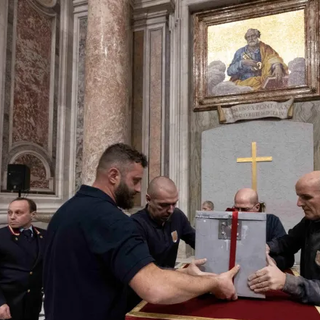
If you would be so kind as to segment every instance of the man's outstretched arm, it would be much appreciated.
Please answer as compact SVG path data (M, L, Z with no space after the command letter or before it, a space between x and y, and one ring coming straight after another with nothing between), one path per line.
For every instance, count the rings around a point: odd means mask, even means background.
M221 299L236 300L237 296L232 280L239 270L239 265L227 272L217 275L203 276L205 275L193 276L184 273L168 270L163 270L159 268L154 264L150 263L139 271L132 279L129 284L138 295L143 299L151 303L158 304L171 304L180 303L208 292L212 292L216 297Z

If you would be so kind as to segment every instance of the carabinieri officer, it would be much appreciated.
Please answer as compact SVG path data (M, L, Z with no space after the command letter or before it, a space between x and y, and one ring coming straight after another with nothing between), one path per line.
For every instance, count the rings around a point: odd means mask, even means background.
M45 230L32 226L32 219L35 214L37 209L34 201L27 198L17 198L10 203L8 210L8 226L0 229L0 319L25 320L38 320L41 309L42 301L42 265L44 246L44 238Z

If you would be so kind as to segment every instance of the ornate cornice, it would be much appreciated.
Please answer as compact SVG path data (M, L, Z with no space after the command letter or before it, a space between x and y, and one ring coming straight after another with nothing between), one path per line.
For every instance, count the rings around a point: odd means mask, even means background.
M58 0L36 0L37 3L46 8L52 8L56 5L57 1Z
M36 10L40 13L46 15L51 16L49 17L55 18L59 10L59 6L57 2L57 0L23 0L26 1Z
M164 19L167 20L168 15L174 12L175 8L175 4L176 0L132 0L133 16L133 24L137 27L145 25L151 23L152 21L159 22Z
M73 6L75 7L77 6L88 5L88 0L73 0Z
M138 14L145 13L152 13L162 11L167 11L167 13L170 13L174 11L175 7L175 0L132 0L133 9L135 13L140 13Z

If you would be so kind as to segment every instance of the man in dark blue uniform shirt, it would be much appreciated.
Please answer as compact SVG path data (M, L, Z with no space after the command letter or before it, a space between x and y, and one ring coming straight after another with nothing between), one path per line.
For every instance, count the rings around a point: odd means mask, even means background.
M207 292L213 292L218 298L237 299L232 279L238 271L238 266L218 276L208 275L195 276L169 270L161 270L154 263L147 246L137 231L133 221L118 208L127 209L132 207L135 194L140 192L143 169L148 164L145 156L125 144L115 144L106 149L99 161L96 174L96 179L92 187L83 185L77 194L62 206L52 218L47 231L47 247L44 264L45 314L47 320L89 320L121 320L125 318L127 284L141 297L150 303L169 304L182 302Z
M147 244L151 255L155 260L156 266L167 268L174 268L177 256L180 239L184 240L188 244L194 249L195 245L195 231L191 226L186 216L180 209L176 208L176 204L179 196L175 183L170 179L164 176L160 176L153 179L150 183L148 187L146 196L147 206L143 209L132 215L131 218L135 223L139 232ZM128 310L130 310L140 302L141 298L136 295L130 288L128 291ZM178 271L184 271L187 269L181 269Z
M178 191L174 182L170 179L164 176L160 176L153 179L149 184L146 196L147 205L144 209L139 211L131 216L144 240L148 245L150 253L158 266L172 268L174 267L176 260L180 239L184 240L188 244L193 248L195 247L195 231L191 226L185 214L175 206L178 201Z
M38 320L42 304L42 261L44 246L44 230L32 226L32 221L37 209L34 201L27 198L17 198L10 203L8 210L8 227L0 229L0 319L25 320Z
M255 190L248 188L243 188L238 191L235 196L234 201L234 209L244 212L260 212L260 205L257 192ZM285 230L279 218L272 214L267 214L266 229L266 243L272 240L286 235ZM272 255L272 257L276 262L279 269L284 270L290 268L294 263L294 255L290 253L286 253L279 255Z

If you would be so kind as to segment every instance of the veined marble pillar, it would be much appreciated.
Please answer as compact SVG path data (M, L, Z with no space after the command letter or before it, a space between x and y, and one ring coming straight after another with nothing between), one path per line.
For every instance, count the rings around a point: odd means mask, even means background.
M84 120L83 165L83 183L90 184L94 181L96 167L100 156L107 146L117 142L129 142L131 129L131 113L129 101L131 86L130 43L130 5L128 0L88 0L88 25L86 47L86 62Z
M140 206L145 206L145 195L149 182L154 178L160 175L168 175L169 171L169 148L170 120L169 116L170 110L170 102L171 94L169 86L170 78L170 65L171 33L173 28L174 20L173 16L175 5L175 0L148 1L142 0L138 0L133 2L133 99L132 144L139 150L146 154L149 164L144 178L142 182L141 201L135 205Z

